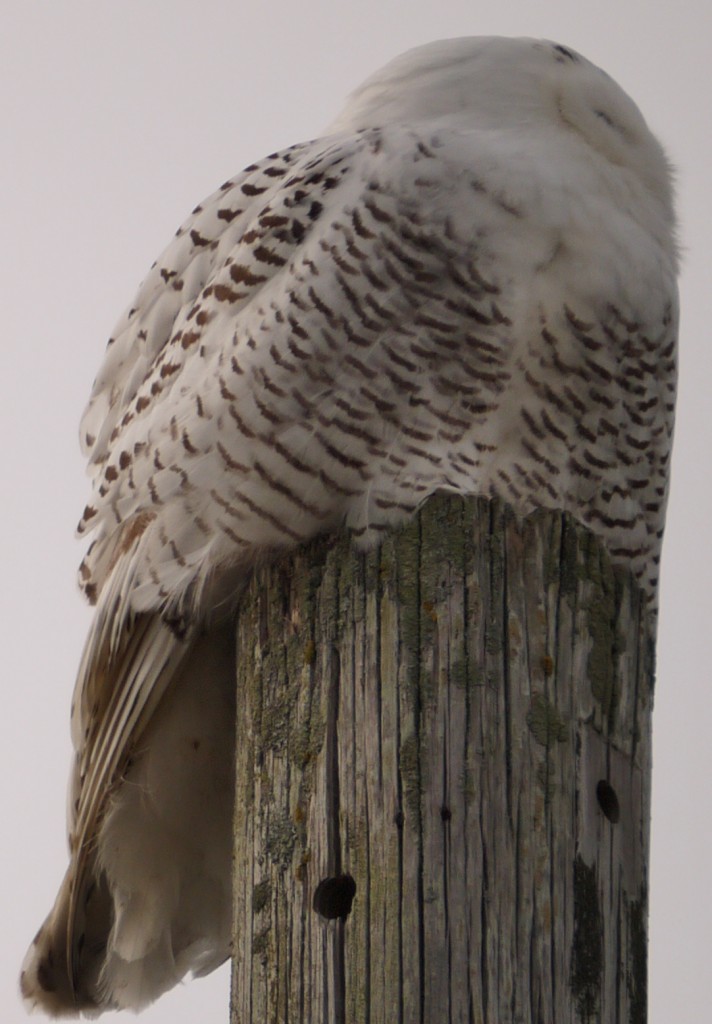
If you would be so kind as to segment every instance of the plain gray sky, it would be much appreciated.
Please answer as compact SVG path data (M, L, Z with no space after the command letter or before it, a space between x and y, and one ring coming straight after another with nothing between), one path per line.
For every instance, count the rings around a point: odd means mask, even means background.
M449 36L487 34L542 36L572 46L607 70L634 97L676 163L683 249L681 371L672 492L664 557L654 736L653 829L650 972L650 1024L707 1022L712 923L708 870L712 857L709 643L712 565L709 540L710 476L710 252L711 10L708 0L675 4L601 0L585 5L554 0L479 3L456 0L362 0L349 5L330 0L254 2L159 0L4 0L0 48L0 93L2 317L0 435L3 471L1 607L4 714L2 718L2 926L0 930L0 1018L10 1024L26 1019L15 988L23 951L48 910L65 867L64 806L70 752L68 718L74 674L89 618L73 581L81 552L72 532L87 495L76 437L78 421L110 330L147 269L192 206L242 166L275 149L319 134L351 87L391 57L415 44ZM228 973L224 968L208 979L181 986L141 1016L145 1024L227 1021Z

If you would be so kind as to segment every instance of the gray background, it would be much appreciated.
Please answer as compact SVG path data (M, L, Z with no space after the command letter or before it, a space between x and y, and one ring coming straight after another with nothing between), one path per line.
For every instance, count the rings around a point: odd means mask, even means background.
M146 270L192 206L243 165L279 147L317 135L338 110L342 97L368 73L409 46L441 37L481 34L533 35L569 44L606 69L637 101L676 163L683 248L681 370L673 486L664 556L656 706L650 971L651 1024L702 1022L709 1020L710 896L707 870L712 856L710 793L709 579L710 435L710 188L710 6L708 0L679 4L601 0L586 5L558 0L513 0L490 4L449 0L363 0L352 5L314 0L241 3L216 0L66 0L3 0L0 25L1 275L0 453L3 474L0 630L2 634L2 853L0 1018L10 1024L26 1019L15 990L23 951L49 908L65 866L64 816L70 691L89 616L73 585L81 548L71 538L87 493L76 439L77 423L110 330ZM207 980L183 985L142 1015L145 1022L227 1021L228 973L225 967Z

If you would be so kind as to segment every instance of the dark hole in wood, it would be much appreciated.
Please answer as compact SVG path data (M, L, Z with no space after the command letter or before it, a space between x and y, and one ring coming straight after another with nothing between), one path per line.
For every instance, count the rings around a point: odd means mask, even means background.
M404 815L401 810L397 810L394 815L394 823L398 829L402 829L404 822Z
M451 821L452 814L450 810L447 806L442 806L440 811L441 819L444 823Z
M602 779L598 783L596 789L596 794L599 805L606 818L614 824L619 822L620 818L620 807L618 799L614 789L607 780Z
M320 881L315 891L313 899L313 910L329 921L337 918L346 919L350 912L356 891L356 885L353 877L347 874L333 877L328 877Z

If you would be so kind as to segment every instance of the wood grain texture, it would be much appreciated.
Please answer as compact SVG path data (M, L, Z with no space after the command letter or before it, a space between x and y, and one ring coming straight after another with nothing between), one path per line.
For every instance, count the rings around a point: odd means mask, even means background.
M436 496L411 523L368 554L354 552L346 539L317 543L257 572L238 615L238 728L234 887L233 1024L455 1024L643 1023L645 1019L652 656L640 595L628 577L612 569L598 542L567 516L542 512L521 521L502 503ZM338 879L320 894L338 892L342 875L351 875L357 888L349 916L329 920L313 909L315 890L324 879Z

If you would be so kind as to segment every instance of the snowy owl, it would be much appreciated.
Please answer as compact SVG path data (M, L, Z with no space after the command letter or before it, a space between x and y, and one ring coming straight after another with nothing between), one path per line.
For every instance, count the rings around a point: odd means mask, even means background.
M602 539L614 561L631 569L654 604L668 482L676 372L677 270L669 165L632 100L602 71L563 45L528 39L469 38L432 43L399 57L358 87L325 135L256 161L196 208L150 271L111 339L80 427L94 487L78 529L93 540L80 569L80 584L96 611L80 665L72 709L74 763L69 804L70 863L53 909L32 943L20 980L26 1004L56 1015L145 1006L189 972L206 974L229 956L231 921L231 818L234 758L232 609L258 553L294 547L321 533L346 528L360 546L372 545L436 491L501 497L523 513L538 507L568 510Z

